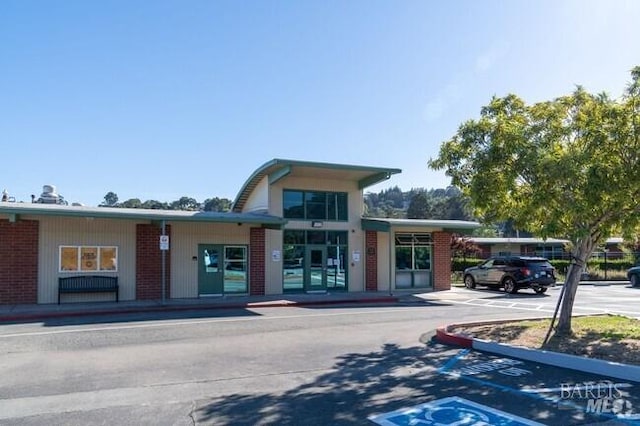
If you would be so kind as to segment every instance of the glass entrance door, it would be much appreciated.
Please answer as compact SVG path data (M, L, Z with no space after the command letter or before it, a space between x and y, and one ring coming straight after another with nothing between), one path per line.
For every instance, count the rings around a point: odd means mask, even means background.
M224 283L224 270L223 263L224 257L223 246L214 245L198 244L198 278L199 296L205 296L222 295Z
M305 291L310 292L327 292L327 273L328 269L327 260L327 250L326 246L307 246L306 252L306 257L308 261L305 268Z

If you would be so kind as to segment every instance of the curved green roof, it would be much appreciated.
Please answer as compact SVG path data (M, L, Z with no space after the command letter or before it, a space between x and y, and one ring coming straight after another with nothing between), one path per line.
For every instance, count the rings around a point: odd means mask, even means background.
M257 186L265 177L269 177L269 183L271 184L284 177L292 173L296 173L302 170L306 170L310 172L321 170L335 172L336 177L357 181L360 189L368 187L390 178L391 175L401 173L401 169L363 166L315 162L281 159L274 159L259 167L247 180L241 188L233 202L232 211L237 213L242 212L248 199Z

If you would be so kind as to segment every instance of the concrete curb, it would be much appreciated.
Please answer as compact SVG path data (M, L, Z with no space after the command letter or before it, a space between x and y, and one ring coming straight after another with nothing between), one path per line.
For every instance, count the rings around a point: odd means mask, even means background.
M454 327L495 323L503 321L482 322L459 324L452 324L439 327L436 331L436 340L441 343L463 347L544 364L612 377L617 379L628 380L640 383L640 366L624 364L549 351L528 348L489 341L462 334L456 334L449 331Z
M389 296L385 297L377 297L349 299L294 301L273 301L237 303L224 303L179 305L149 306L114 308L90 310L82 309L65 311L12 313L0 316L0 323L43 320L48 319L69 317L100 316L124 314L191 311L204 310L223 310L280 307L305 307L352 304L383 304L399 302L399 297Z

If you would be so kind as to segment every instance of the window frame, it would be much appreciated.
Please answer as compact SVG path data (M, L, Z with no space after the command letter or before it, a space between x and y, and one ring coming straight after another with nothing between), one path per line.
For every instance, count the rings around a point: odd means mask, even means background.
M58 253L58 273L80 274L95 273L117 273L118 271L119 247L114 245L60 245ZM67 249L72 249L76 251L75 257L76 255L75 263L76 269L67 269L63 267L63 252ZM113 269L103 269L104 262L102 258L104 252L108 252L113 251L115 261ZM83 253L90 253L95 250L96 255L95 259L82 259ZM83 268L83 261L86 263L95 262L95 268L91 269L87 268Z
M348 192L343 192L312 190L283 189L282 206L283 217L287 219L296 220L312 221L317 220L321 221L342 222L348 222L349 211L348 202ZM291 198L302 198L302 206L296 206L287 204ZM301 207L302 217L290 214L291 209L295 207ZM288 197L287 194L300 194L300 196ZM324 212L322 215L318 215L321 205ZM322 194L323 200L318 200L318 194Z

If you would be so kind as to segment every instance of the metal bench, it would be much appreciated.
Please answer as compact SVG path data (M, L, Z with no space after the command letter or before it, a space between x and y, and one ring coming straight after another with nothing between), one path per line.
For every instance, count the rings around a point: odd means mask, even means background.
M64 293L80 293L103 292L115 292L116 300L114 301L119 302L119 293L118 278L111 276L99 276L93 275L91 276L83 276L59 277L58 297L58 304L60 304L60 296Z

